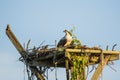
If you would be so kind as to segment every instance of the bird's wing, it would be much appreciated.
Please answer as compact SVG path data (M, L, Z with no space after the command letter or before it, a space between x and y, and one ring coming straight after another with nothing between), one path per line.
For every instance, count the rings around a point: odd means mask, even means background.
M58 43L57 47L62 47L66 44L67 40L64 36Z

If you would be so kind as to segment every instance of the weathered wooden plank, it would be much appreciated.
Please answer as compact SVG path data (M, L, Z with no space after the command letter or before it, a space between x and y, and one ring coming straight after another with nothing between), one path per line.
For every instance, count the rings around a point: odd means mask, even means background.
M110 57L110 55L108 55L104 58L106 59L101 60L101 61L98 65L98 66L93 75L91 79L92 80L98 80L99 76L106 65Z
M21 45L20 43L15 36L11 30L9 25L7 25L6 32L6 33L10 40L18 51L21 55L22 56L26 55L27 54L24 49Z
M119 55L118 54L116 55L112 54L114 55L110 55L110 57L109 61L118 60L119 60Z
M101 50L97 50L87 49L81 50L83 49L66 49L66 51L71 52L76 52L89 53L100 54L101 52ZM107 50L109 51L103 50L102 49L104 55L105 54L120 54L120 51L113 51Z

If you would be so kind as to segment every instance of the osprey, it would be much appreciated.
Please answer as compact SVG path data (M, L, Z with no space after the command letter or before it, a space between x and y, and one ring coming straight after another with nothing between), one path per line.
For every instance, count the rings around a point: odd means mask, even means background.
M66 35L61 39L60 40L57 45L57 47L66 47L70 45L72 41L72 34L67 30L62 31L66 33Z

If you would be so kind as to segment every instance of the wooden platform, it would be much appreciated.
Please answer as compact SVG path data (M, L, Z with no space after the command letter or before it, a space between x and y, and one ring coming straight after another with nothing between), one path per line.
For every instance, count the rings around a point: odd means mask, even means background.
M28 56L30 57L28 57L30 61L29 64L32 66L47 66L51 67L55 66L55 62L57 62L57 67L65 67L65 58L71 59L70 58L70 53L80 54L84 54L85 55L85 59L86 57L89 61L89 64L88 65L98 64L100 62L101 58L102 57L100 57L103 52L104 57L108 55L110 55L110 57L108 61L118 60L119 58L120 51L113 51L107 50L109 51L104 50L100 50L86 49L59 49L53 48L51 49L46 49L43 53L43 50L40 50L39 53L35 53L31 54L28 53Z
M56 48L44 48L38 49L34 48L30 50L32 51L26 50L24 49L19 42L15 36L10 29L9 25L7 25L6 32L6 33L10 40L18 51L20 53L21 57L21 61L25 61L23 62L30 68L31 72L35 73L36 76L38 80L45 80L45 79L40 71L41 70L38 70L37 66L42 67L46 67L44 66L51 67L55 67L57 64L57 68L58 67L66 68L66 76L67 80L70 80L69 75L69 70L72 66L71 61L72 54L76 54L77 56L85 58L88 61L87 66L95 64L98 64L98 66L96 70L91 79L92 80L98 80L98 78L100 74L105 66L110 61L118 60L119 58L120 51L110 50L103 50L99 48L91 48L83 46L80 47L76 49L69 47L65 48L67 47L60 48L54 47ZM80 80L79 78L78 80ZM84 57L83 56L84 54ZM84 74L83 75L84 77Z

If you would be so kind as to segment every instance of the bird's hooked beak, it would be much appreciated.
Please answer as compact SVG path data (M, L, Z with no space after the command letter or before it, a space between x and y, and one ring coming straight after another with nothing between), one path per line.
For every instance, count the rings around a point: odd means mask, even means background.
M62 31L65 32L67 32L67 30Z
M62 31L66 33L67 32L72 36L71 32L67 30Z

